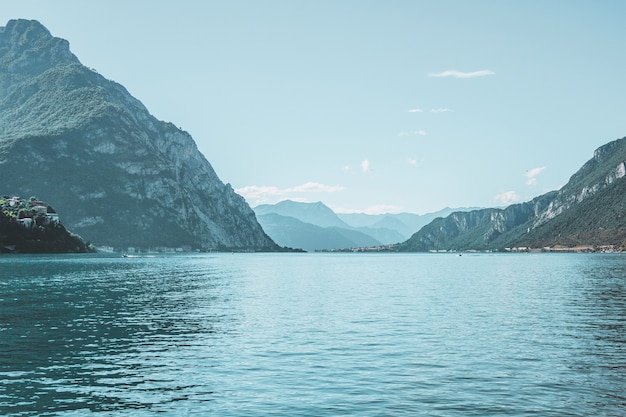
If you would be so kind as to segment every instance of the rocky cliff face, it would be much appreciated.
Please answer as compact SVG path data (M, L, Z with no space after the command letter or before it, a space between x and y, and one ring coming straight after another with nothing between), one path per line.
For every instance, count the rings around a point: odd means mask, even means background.
M533 223L533 229L556 217L571 208L610 186L617 180L623 178L626 174L626 138L609 143L597 149L594 153L593 158L586 163L577 173L573 175L565 186L558 192L545 211L539 213Z
M6 188L22 194L32 194L55 201L65 225L94 244L118 247L175 247L274 250L278 247L263 231L246 202L227 184L222 183L189 134L152 116L141 102L131 96L124 87L83 66L71 52L67 41L52 37L45 27L35 21L13 20L0 30L0 175Z
M503 209L486 209L467 212L455 212L445 218L440 218L427 225L398 247L399 250L425 251L430 250L480 250L522 246L539 247L558 244L572 245L581 244L622 244L626 238L626 137L604 145L595 151L593 158L574 174L563 188L540 196L528 202L513 205Z

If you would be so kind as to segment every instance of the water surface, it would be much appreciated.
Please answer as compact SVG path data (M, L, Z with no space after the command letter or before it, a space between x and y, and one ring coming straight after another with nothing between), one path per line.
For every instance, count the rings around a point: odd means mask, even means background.
M0 415L18 416L35 415L207 415L234 416L278 415L569 416L626 416L626 258L617 255L527 254L476 255L424 254L199 254L142 256L129 258L100 255L45 256L0 256Z

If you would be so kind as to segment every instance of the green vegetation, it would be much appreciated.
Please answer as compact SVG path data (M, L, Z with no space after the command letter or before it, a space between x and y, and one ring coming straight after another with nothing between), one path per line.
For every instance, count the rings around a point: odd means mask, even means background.
M404 243L397 245L395 249L401 251L525 250L530 249L566 251L592 251L625 250L626 243L626 137L607 144L597 149L593 156L570 180L562 189L544 194L528 202L512 205L503 209L484 209L463 213L454 213L445 218L440 218L425 226Z
M65 41L55 38L38 22L20 20L11 22L12 29L0 32L0 159L0 176L5 184L15 184L26 195L52 195L66 225L99 246L123 250L134 249L182 248L186 250L213 250L220 248L238 250L281 250L263 231L245 200L220 180L189 134L176 128L173 124L159 121L122 86L81 65ZM23 234L35 233L31 226L54 229L57 223L48 223L53 213L42 210L34 214L28 200L23 207L10 206L3 215L23 228ZM5 235L0 242L5 246L12 246Z
M5 253L79 253L90 252L94 250L78 236L67 231L60 222L56 213L52 207L40 201L35 196L26 201L18 197L3 196L0 200L0 252Z

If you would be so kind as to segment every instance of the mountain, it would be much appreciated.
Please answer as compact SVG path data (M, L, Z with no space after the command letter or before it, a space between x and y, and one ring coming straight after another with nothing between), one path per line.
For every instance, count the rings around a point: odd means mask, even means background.
M421 215L407 213L372 215L362 213L338 214L321 202L307 203L286 200L275 204L259 205L253 209L264 229L278 244L289 247L302 248L306 250L320 250L346 248L380 246L394 244L405 241L414 233L433 219L453 212L453 209L447 208L437 212ZM307 226L321 227L325 230L312 229ZM264 217L271 214L279 216ZM300 222L294 223L294 218ZM324 232L329 235L323 237Z
M397 243L407 239L402 234L390 228L378 227L355 227L345 222L327 206L320 202L312 203L305 203L286 200L273 205L268 204L255 207L254 210L264 229L277 243L290 247L305 248L319 250L375 246ZM315 245L311 246L310 230L301 224L297 227L293 226L292 218L306 225L319 227L324 230L315 230ZM265 216L270 214L281 216L280 217L272 216L270 222ZM323 238L319 237L324 232L329 235ZM281 226L280 221L286 222Z
M354 229L377 240L382 244L385 245L397 243L405 240L405 236L392 228L388 227L379 227L375 226L373 227L359 227Z
M361 247L378 246L382 244L373 238L358 231L337 227L322 227L309 223L303 222L293 217L285 216L274 213L268 213L266 214L258 215L258 220L266 231L276 243L282 246L291 248L302 249L308 251L341 249Z
M168 123L158 120L121 85L107 79L83 65L71 52L68 41L54 37L38 21L10 20L0 31L0 177L6 190L11 193L34 194L46 199L52 196L66 226L97 246L153 248L174 247L262 250L275 250L279 247L265 234L249 206L231 187L220 180L189 134Z
M389 240L384 243L393 243L403 241L407 239L420 229L438 217L444 217L455 211L468 211L477 209L475 208L461 208L453 209L448 207L436 212L421 215L410 213L388 213L376 215L372 215L363 213L342 213L338 214L339 218L353 227L362 228L368 228L372 230L379 230L383 229L396 231L400 237L395 240ZM384 241L382 238L378 240Z
M286 200L273 205L260 205L254 208L258 220L268 235L278 244L286 247L302 249L309 251L323 250L342 249L360 247L378 246L382 245L381 241L369 233L352 227L343 221L328 207L321 202L313 203L305 203ZM395 239L394 243L400 241Z
M273 205L268 204L256 206L253 211L258 215L270 214L271 213L294 218L306 223L322 227L335 227L350 228L350 226L339 218L332 210L321 202L311 203L296 202L289 200L285 200Z
M597 149L591 159L571 177L567 184L559 190L541 195L530 201L500 209L495 208L453 213L445 218L439 218L424 227L405 242L397 246L396 250L407 251L489 249L501 249L509 247L532 247L536 248L560 245L568 246L585 245L623 245L626 241L626 146L626 137L609 143Z

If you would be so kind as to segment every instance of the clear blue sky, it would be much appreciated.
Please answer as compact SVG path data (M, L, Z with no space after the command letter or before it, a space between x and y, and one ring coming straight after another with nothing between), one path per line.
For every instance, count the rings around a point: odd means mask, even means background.
M305 1L132 1L23 0L1 2L0 27L13 18L37 19L56 36L67 39L81 62L123 85L159 119L171 122L189 132L224 182L228 182L253 205L283 200L322 201L338 211L427 213L446 207L495 206L524 201L561 186L603 144L626 135L626 2L620 0L558 1L456 0L408 1L327 0Z

